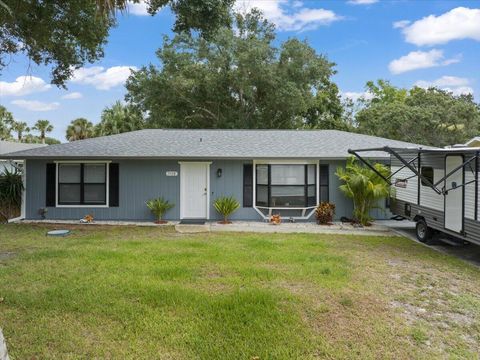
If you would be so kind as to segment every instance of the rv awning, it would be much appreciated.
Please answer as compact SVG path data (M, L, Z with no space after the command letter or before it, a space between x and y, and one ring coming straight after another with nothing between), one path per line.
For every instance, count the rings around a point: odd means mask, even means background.
M394 148L386 146L381 148L349 149L348 153L352 154L389 184L392 185L391 178L402 169L407 168L414 173L414 176L418 176L422 181L425 184L438 194L443 194L452 189L438 188L447 179L459 170L463 168L474 161L478 170L480 152L480 148L453 148L449 149L421 148ZM420 154L424 154L426 153L443 155L456 154L468 154L463 163L451 171L435 183L432 183L429 179L422 175L420 169L415 166L415 161L419 158ZM404 165L387 177L384 176L379 172L375 168L370 162L358 153L369 152L372 151L383 151L389 154L401 162ZM479 181L476 175L474 180L457 186L456 188L468 185L468 184ZM417 155L414 158L406 159L402 153L411 155L413 153Z

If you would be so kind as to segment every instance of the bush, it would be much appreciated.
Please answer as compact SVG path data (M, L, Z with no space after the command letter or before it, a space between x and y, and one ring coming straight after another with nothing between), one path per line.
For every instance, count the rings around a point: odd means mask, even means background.
M228 218L231 214L237 210L240 206L239 202L232 196L231 197L227 197L223 196L218 198L214 201L214 206L217 212L221 214L224 218L223 222L225 223L229 223Z
M369 168L359 164L354 157L348 159L345 169L338 167L336 175L343 183L339 188L346 196L352 199L354 207L354 220L359 223L365 226L369 225L371 220L370 213L371 209L378 208L376 205L380 199L385 198L390 195L389 185L379 175ZM372 166L385 177L390 176L390 169L383 164L377 163Z
M335 204L327 202L321 202L317 207L315 211L315 215L318 223L324 225L332 223L335 212Z
M174 207L176 205L170 203L162 197L154 199L152 199L146 202L147 206L156 217L157 218L157 222L159 223L163 222L162 219L163 215L170 209Z
M19 215L21 206L22 197L22 193L24 189L21 172L16 169L12 171L5 169L4 173L0 177L0 221L8 221L8 219L12 218Z

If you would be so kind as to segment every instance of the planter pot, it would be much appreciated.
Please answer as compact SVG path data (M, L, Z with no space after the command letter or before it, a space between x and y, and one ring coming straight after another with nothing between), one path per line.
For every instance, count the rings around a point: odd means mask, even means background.
M230 221L219 221L216 223L224 225L232 224L232 222Z
M169 222L165 220L164 220L158 220L153 223L158 224L165 224Z

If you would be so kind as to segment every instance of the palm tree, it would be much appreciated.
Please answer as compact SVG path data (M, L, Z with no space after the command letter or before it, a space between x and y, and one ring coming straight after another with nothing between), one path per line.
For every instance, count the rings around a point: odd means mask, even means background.
M94 126L91 122L84 118L77 118L71 122L67 129L66 134L66 139L69 141L75 141L89 138L94 136Z
M11 139L11 128L13 124L14 121L13 116L4 106L0 105L0 140L7 140Z
M53 131L53 127L48 120L38 120L32 129L40 132L40 137L42 144L45 144L46 133Z
M376 207L380 199L389 196L390 189L388 184L379 175L369 168L361 165L352 156L347 162L345 169L338 168L336 174L339 179L344 183L339 188L346 196L352 199L354 207L354 219L363 225L368 225L371 219L369 211ZM377 163L373 165L376 170L385 177L390 176L390 169L383 164Z
M103 136L138 130L144 128L144 120L139 110L131 105L123 105L119 100L110 107L105 108L102 113L100 122L96 127L96 136Z
M24 132L29 132L30 130L27 123L25 122L21 122L13 121L12 126L12 130L16 132L18 141L22 141Z

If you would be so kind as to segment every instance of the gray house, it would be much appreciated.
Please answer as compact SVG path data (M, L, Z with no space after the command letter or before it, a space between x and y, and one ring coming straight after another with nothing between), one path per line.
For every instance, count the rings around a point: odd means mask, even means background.
M48 208L48 219L78 219L90 213L98 220L126 220L151 221L153 217L145 204L147 200L161 196L176 205L166 215L166 219L219 219L212 205L217 196L234 195L242 206L231 218L239 220L262 220L276 213L301 220L313 219L314 208L321 200L336 203L336 217L352 216L352 204L338 189L340 184L335 174L337 168L344 165L350 148L419 146L414 144L358 134L331 130L298 131L294 130L172 130L150 129L79 141L12 153L8 158L25 160L26 193L23 216L28 219L39 219L41 208ZM385 154L372 152L364 155L370 159L389 161ZM379 218L388 216L388 212L380 210L373 215Z

